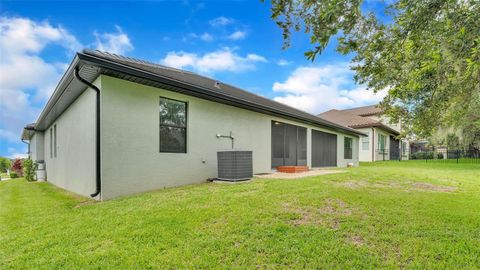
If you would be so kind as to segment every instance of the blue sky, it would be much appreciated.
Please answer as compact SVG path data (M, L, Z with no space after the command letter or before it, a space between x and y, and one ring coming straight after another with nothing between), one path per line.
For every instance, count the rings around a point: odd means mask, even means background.
M294 34L290 49L282 50L282 38L281 31L270 18L270 7L268 2L252 1L107 1L98 3L93 1L54 1L50 2L28 1L0 1L0 156L19 157L26 153L26 146L19 139L23 125L35 121L67 66L73 58L75 51L87 48L99 49L193 71L312 113L319 113L332 108L346 108L377 103L384 94L375 95L353 81L353 73L348 69L349 57L336 53L334 41L313 63L305 59L303 53L310 48L308 37L302 34ZM365 8L376 10L383 7L383 2L371 0L364 4Z

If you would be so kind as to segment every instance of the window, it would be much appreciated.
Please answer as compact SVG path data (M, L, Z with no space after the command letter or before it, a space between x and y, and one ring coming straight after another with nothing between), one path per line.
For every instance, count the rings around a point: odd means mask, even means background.
M186 153L186 147L187 103L171 99L160 97L160 107L159 105L160 113L160 152L173 153Z
M353 144L352 142L352 138L345 137L344 140L344 159L352 159L352 148Z
M378 141L378 148L379 154L384 154L386 149L386 136L382 134L379 134Z
M54 139L54 156L56 159L57 155L57 129L55 124L53 129Z
M54 129L50 128L50 133L49 131L50 135L50 158L53 158L53 130Z
M369 145L370 137L369 139L370 134L371 133L367 132L367 136L362 138L362 150L364 151L368 151L369 149Z

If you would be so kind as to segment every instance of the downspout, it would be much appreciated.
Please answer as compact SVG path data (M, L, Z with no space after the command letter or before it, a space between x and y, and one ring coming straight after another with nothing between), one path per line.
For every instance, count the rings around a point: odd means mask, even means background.
M31 137L30 139L29 137L29 140L25 141L27 140L21 139L21 141L26 144L27 144L28 153L28 157L29 159L31 158L30 153L31 155L30 142ZM35 132L35 128L34 127L30 127L29 126L25 127L25 129L31 131Z
M28 158L30 159L31 158L30 155L30 143L22 139L21 140L22 142L26 144L27 144L28 154Z
M375 136L374 127L372 127L372 162L376 161L375 160L374 155L375 157L375 139L374 141Z
M100 194L101 190L101 173L100 140L101 139L100 134L100 119L101 121L100 114L100 89L91 83L84 79L79 75L79 68L76 66L74 74L75 78L88 87L93 89L96 93L96 191L90 195L93 198Z

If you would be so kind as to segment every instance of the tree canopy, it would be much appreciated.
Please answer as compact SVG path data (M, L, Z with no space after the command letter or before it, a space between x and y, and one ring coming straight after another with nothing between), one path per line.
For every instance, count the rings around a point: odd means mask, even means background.
M0 157L0 172L6 172L8 168L9 170L11 167L11 162L8 158L2 157Z
M387 90L388 94L381 104L394 122L399 121L404 128L402 135L414 134L424 137L430 136L441 126L452 126L468 133L471 138L480 136L480 0L424 0L420 1L400 0L388 5L383 13L366 11L362 6L362 0L272 0L272 18L283 31L284 47L289 48L292 31L302 31L309 35L312 49L304 54L313 61L326 47L333 37L338 40L337 51L343 54L352 54L352 68L355 72L356 83L364 84L374 92Z

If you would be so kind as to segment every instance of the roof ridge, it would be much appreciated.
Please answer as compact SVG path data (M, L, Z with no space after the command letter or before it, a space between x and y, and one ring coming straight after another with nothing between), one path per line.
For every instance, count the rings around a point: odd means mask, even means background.
M354 110L363 108L372 107L378 107L379 103L374 104L368 105L356 107L345 109L341 110L343 111Z
M267 100L271 101L272 100L260 95L240 88L231 84L220 81L214 78L209 77L189 71L181 69L171 67L159 64L144 60L136 58L129 57L109 52L96 49L95 50L89 49L84 49L83 52L87 54L94 55L102 54L110 56L121 60L125 60L134 62L142 64L146 64L156 68L163 68L190 74L196 76L208 79L213 81L218 82L222 85L225 85L254 96ZM291 106L284 103L280 103L283 105L295 110L315 116L314 114L305 111Z
M187 73L197 75L196 73L186 70L176 68L168 66L163 65L149 61L141 59L117 54L105 51L88 49L84 49L82 53L93 55L99 55L97 54L104 55L109 55L110 57L117 58L117 59L131 61L137 63L151 66L157 68L163 68L181 72L182 73Z

